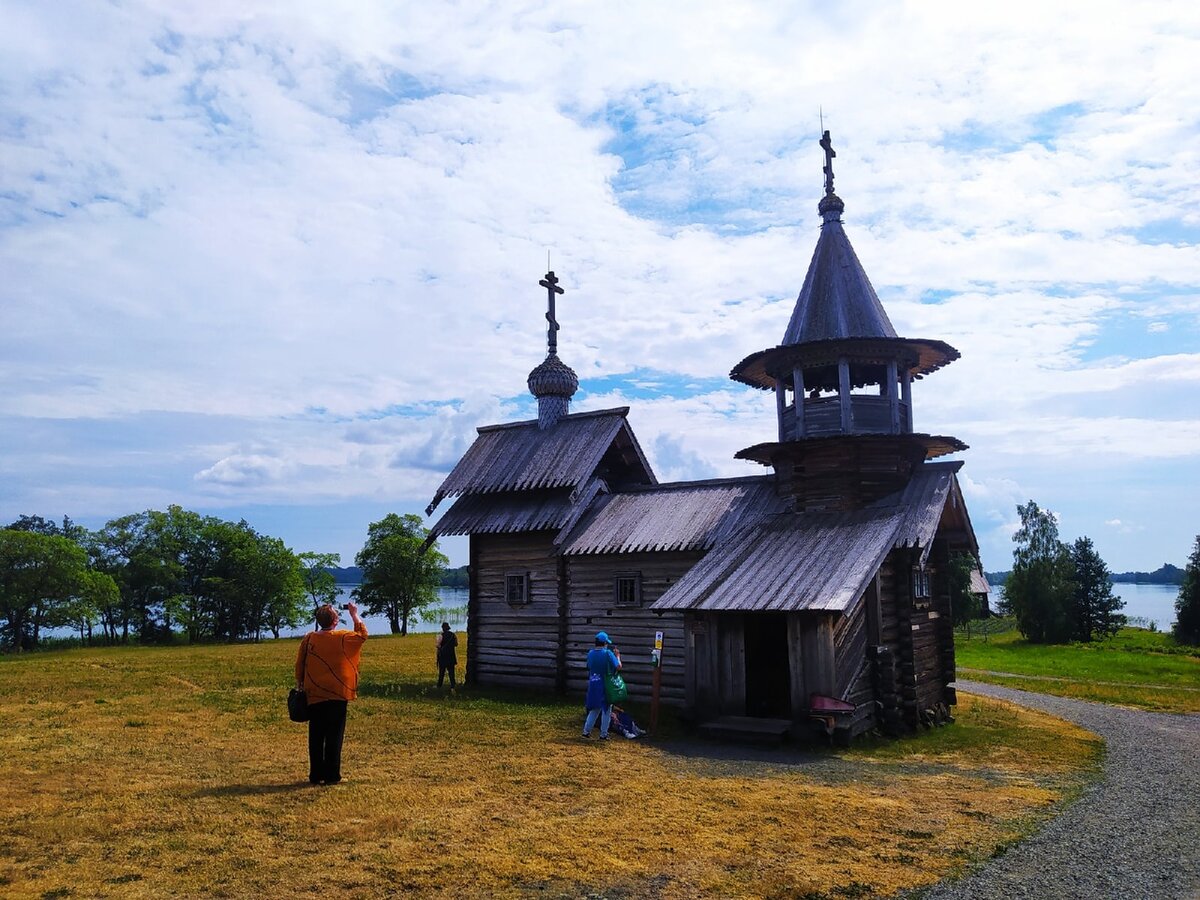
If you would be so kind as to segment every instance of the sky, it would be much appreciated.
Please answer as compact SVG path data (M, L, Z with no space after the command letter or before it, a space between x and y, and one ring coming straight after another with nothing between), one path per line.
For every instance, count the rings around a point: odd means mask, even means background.
M987 570L1009 569L1018 505L1032 498L1057 514L1062 539L1089 536L1114 572L1184 563L1200 526L1200 6L1186 3L488 3L24 2L0 0L0 523L29 513L98 527L113 517L172 504L248 523L297 549L339 553L349 565L376 518L422 510L480 426L535 415L524 379L545 355L545 292L537 286L549 263L561 279L559 354L581 377L573 411L629 405L629 420L661 482L763 473L733 453L774 436L773 397L727 379L734 363L781 340L818 236L823 124L831 131L847 232L899 335L949 341L963 358L913 385L915 429L966 441L960 478ZM443 542L452 564L467 562L462 538Z

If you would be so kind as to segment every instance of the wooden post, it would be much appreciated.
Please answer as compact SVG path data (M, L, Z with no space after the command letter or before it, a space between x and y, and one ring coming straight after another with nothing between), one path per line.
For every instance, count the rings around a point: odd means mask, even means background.
M838 360L839 382L839 405L841 421L841 432L847 434L851 432L851 390L849 366L848 360L843 357Z
M775 390L778 425L778 439L781 443L787 440L785 424L785 411L786 407L785 386L781 377L776 382Z
M795 438L800 440L806 436L806 428L804 415L805 387L803 371L800 367L795 367L793 371Z
M902 379L901 383L902 391L902 401L905 406L905 426L904 433L912 433L913 429L913 420L911 394L911 372L907 365L906 365L902 373Z
M890 425L890 432L894 434L901 433L899 409L898 374L896 360L889 360L887 367L886 381L887 385L887 394L889 401Z
M663 631L656 631L655 636L655 645L652 655L653 662L652 685L649 731L653 734L657 728L658 722L660 702L663 637Z

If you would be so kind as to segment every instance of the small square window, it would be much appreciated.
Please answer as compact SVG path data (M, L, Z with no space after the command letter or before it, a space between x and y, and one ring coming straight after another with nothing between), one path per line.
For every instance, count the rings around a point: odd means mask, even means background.
M529 591L529 578L528 573L507 573L505 577L505 598L507 603L511 605L525 605L530 602Z
M625 573L615 576L614 583L614 603L618 606L640 606L642 601L641 594L641 584L640 573Z

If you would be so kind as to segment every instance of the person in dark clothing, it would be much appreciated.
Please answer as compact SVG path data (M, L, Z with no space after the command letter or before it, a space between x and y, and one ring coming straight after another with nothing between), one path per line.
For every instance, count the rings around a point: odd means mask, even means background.
M441 626L442 630L437 639L437 651L436 655L439 672L437 686L442 689L444 678L448 672L451 690L456 688L455 670L457 663L456 651L457 639L448 622L443 622Z

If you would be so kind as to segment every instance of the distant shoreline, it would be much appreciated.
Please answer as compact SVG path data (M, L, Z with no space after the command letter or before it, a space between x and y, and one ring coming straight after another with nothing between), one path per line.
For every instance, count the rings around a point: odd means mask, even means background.
M1144 585L1177 586L1182 585L1185 574L1184 570L1170 564L1165 564L1153 572L1132 572L1114 573L1110 575L1110 583L1117 584L1140 584ZM1012 572L1004 571L1002 572L985 572L985 578L990 586L1003 586Z

